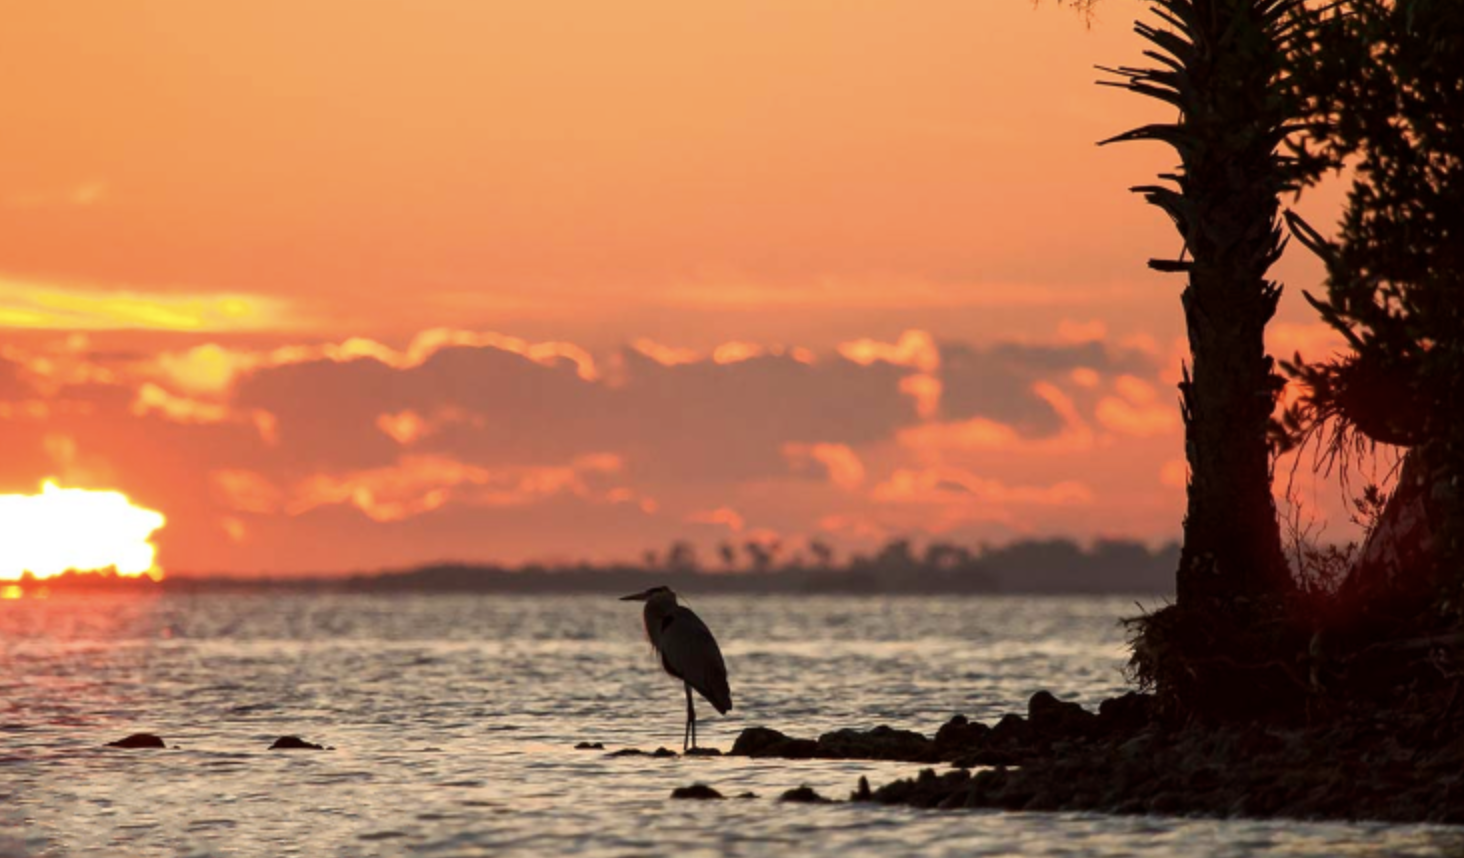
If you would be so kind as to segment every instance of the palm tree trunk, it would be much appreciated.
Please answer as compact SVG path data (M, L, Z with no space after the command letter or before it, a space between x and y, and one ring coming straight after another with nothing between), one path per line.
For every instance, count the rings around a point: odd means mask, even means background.
M1180 387L1190 474L1184 545L1176 582L1180 606L1232 604L1290 588L1272 493L1272 459L1267 427L1281 384L1264 346L1264 328L1274 314L1281 289L1265 277L1283 244L1277 217L1279 195L1293 184L1292 162L1276 151L1288 132L1291 111L1282 80L1286 41L1295 27L1291 13L1301 0L1151 0L1161 26L1138 23L1135 28L1159 50L1147 52L1160 66L1107 70L1125 79L1115 84L1173 105L1181 114L1175 123L1146 126L1105 142L1157 140L1172 146L1182 159L1179 173L1160 177L1174 184L1133 188L1172 217L1186 248L1178 260L1151 260L1151 268L1189 274L1182 297L1193 364Z

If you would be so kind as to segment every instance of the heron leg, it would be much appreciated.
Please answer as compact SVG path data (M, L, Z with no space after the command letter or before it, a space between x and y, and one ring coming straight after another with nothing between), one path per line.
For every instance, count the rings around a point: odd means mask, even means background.
M687 716L686 731L684 735L683 752L696 747L695 726L696 719L691 688L688 684L684 686L687 700Z

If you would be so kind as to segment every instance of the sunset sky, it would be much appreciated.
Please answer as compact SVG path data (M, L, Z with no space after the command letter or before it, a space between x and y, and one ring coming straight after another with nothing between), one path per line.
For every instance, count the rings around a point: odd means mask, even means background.
M846 552L898 534L995 544L1031 535L1178 537L1183 505L1183 451L1174 388L1184 351L1179 278L1146 271L1146 259L1180 252L1172 226L1125 189L1173 167L1173 153L1147 144L1097 148L1095 141L1169 114L1133 95L1095 85L1097 65L1137 64L1142 46L1129 29L1143 3L1108 0L1094 20L1029 0L705 0L429 0L158 0L128 3L60 1L14 5L1 32L0 283L0 494L36 494L47 477L66 487L114 490L168 518L154 539L169 574L349 572L435 560L622 559L684 537L709 550L721 539L827 540ZM1318 286L1321 268L1296 248L1274 272L1289 287L1271 337L1275 351L1324 350L1329 342L1299 293ZM1301 209L1321 224L1336 221L1338 196L1331 190L1303 199Z

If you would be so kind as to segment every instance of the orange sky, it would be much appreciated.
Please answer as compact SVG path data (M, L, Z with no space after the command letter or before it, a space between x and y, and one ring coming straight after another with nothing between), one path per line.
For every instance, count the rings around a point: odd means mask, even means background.
M1172 165L1162 147L1095 147L1096 140L1166 115L1129 94L1093 86L1095 64L1135 63L1140 49L1126 17L1141 4L1105 3L1091 29L1072 13L1019 0L614 2L156 0L131 4L63 2L18 5L0 32L6 129L0 136L0 436L0 492L37 491L41 478L122 491L170 518L156 540L169 571L290 572L363 568L428 560L631 555L671 538L824 537L849 548L904 531L995 542L1030 534L1177 536L1182 505L1182 448L1173 404L1182 332L1177 279L1145 271L1144 259L1179 249L1165 218L1123 190ZM1276 272L1291 287L1275 332L1278 350L1323 342L1299 295L1320 273L1298 250ZM1336 194L1320 194L1303 208L1322 223L1335 219Z

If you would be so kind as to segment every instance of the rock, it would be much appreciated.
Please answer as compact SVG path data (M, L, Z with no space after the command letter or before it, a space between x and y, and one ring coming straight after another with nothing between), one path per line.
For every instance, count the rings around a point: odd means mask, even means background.
M112 747L133 749L154 748L166 748L164 741L156 735L145 733L137 733L116 741L107 743L106 747Z
M665 747L659 747L653 752L648 752L635 748L626 748L611 752L606 756L615 757L638 756L648 756L658 758L668 758L680 756L675 752Z
M934 742L936 759L949 760L964 754L970 754L983 748L990 737L991 728L984 724L970 722L962 715L955 715L938 730Z
M575 749L580 750L603 750L604 746L602 742L592 742L582 741L574 746Z
M1104 700L1100 703L1096 728L1102 735L1131 734L1139 731L1151 721L1153 710L1153 696L1131 691L1119 697Z
M685 756L721 756L722 752L716 748L706 748L696 747L685 752Z
M715 800L725 798L722 794L713 788L704 784L694 784L690 786L675 788L671 794L671 799Z
M773 729L762 727L745 728L735 742L730 754L734 756L763 757L777 757L793 759L809 759L817 754L817 744L811 740L791 738Z
M269 750L290 750L294 749L307 750L326 750L325 746L306 741L297 736L291 735L279 737L269 748Z
M1000 719L996 726L992 728L990 738L993 743L1006 747L1021 746L1028 745L1031 741L1033 732L1027 721L1017 714L1007 714Z
M799 787L785 791L778 799L782 802L807 803L831 803L830 799L822 796L806 784Z
M867 731L846 729L824 734L817 740L817 756L821 758L848 759L892 760L916 762L926 762L934 759L934 743L922 734L881 725Z
M738 799L753 799L758 798L756 794L750 791L747 791L742 793L737 796Z
M1079 704L1067 701L1060 701L1049 692L1044 690L1033 695L1029 702L1028 723L1033 733L1046 740L1085 736L1092 732L1097 722L1097 716L1083 709Z
M1148 732L1144 732L1120 744L1117 749L1120 755L1130 761L1136 761L1149 757L1154 741L1154 735Z
M964 770L955 770L938 776L932 769L925 769L914 779L903 779L881 787L873 792L872 800L884 804L909 804L917 807L934 808L957 792L963 796L971 786L972 776Z
M866 776L861 776L859 779L857 789L851 796L850 801L872 801L873 797L869 782Z

